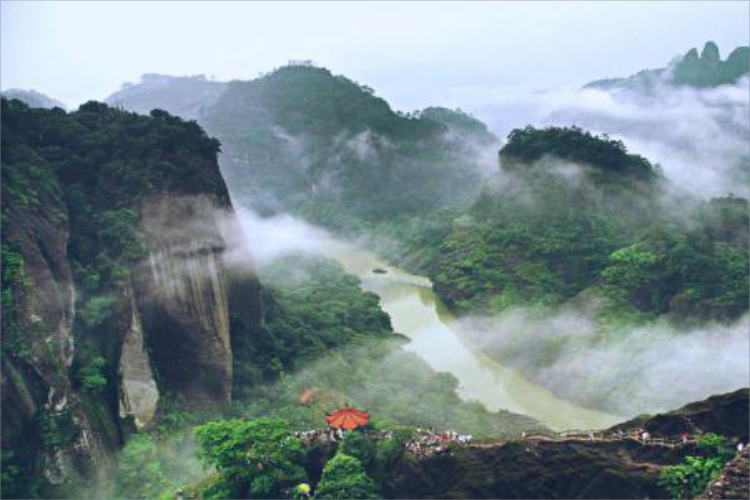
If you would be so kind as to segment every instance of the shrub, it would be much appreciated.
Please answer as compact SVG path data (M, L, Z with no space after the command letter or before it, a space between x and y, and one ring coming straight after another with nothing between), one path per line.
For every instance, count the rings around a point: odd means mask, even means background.
M672 498L683 499L694 498L704 492L710 482L718 476L727 462L734 454L727 438L713 433L709 433L698 438L697 449L706 456L687 456L682 464L666 467L662 472L659 479L659 484L666 489Z
M106 366L106 361L104 358L97 356L92 359L78 370L78 378L84 390L91 392L98 392L104 390L107 384L107 379L104 370Z

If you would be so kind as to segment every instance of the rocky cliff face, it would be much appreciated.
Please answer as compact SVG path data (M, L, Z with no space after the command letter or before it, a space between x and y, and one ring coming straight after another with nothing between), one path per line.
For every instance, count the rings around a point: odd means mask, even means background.
M229 404L232 390L232 358L229 321L234 315L257 325L263 320L259 286L251 270L226 266L226 220L233 219L231 204L216 161L217 144L197 127L163 113L143 118L90 102L75 113L30 109L18 101L3 100L2 175L3 336L2 341L2 446L5 460L24 470L27 478L44 476L48 485L66 486L80 476L89 477L96 471L106 472L111 456L134 426L146 426L162 405L177 400L190 408ZM14 495L4 484L4 497ZM243 310L230 312L232 302Z
M89 474L107 463L106 440L95 428L69 375L76 347L73 332L76 292L67 251L70 235L68 208L61 187L53 176L52 183L21 191L22 180L31 182L38 181L18 162L29 159L29 155L7 144L3 137L2 239L3 243L2 444L3 451L14 450L19 460L34 460L34 449L46 450L38 459L45 479L52 484L59 484L75 473ZM13 130L7 130L3 121L4 134L11 135Z
M562 442L530 440L485 447L475 446L457 450L453 454L432 456L418 461L405 461L386 484L386 496L390 498L667 498L667 494L656 484L662 466L675 464L684 456L667 448L647 449L633 443Z
M149 200L144 204L142 227L149 255L141 262L135 275L135 292L137 304L158 371L162 390L185 398L195 406L224 405L230 403L232 372L226 273L223 263L224 241L216 223L211 220L215 209L209 198L181 198L169 197Z

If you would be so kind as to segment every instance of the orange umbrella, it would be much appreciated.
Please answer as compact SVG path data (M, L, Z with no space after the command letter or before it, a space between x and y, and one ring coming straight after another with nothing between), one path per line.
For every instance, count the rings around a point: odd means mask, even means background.
M340 428L348 430L352 430L368 424L370 415L366 412L360 411L354 408L341 408L325 418L329 425L334 428Z

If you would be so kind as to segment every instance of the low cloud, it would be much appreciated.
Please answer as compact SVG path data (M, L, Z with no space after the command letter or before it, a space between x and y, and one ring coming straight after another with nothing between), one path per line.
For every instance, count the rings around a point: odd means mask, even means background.
M649 94L625 88L613 90L568 88L551 90L531 90L521 87L495 89L489 88L459 88L448 98L449 102L471 109L499 135L505 137L512 129L528 125L541 126L578 126L596 133L605 133L623 141L631 152L640 154L661 165L667 178L684 190L703 199L731 194L747 198L750 178L750 149L747 138L750 131L750 82L746 76L735 84L706 89L673 86L661 79L656 80Z
M285 214L263 217L248 209L239 207L234 214L228 214L223 220L224 234L228 244L228 249L225 258L228 265L262 267L294 254L322 255L335 241L325 230L307 223L298 218Z
M673 409L718 393L728 392L748 385L750 374L750 318L747 314L732 324L712 323L693 328L679 328L663 320L644 326L619 331L605 338L601 337L590 313L581 309L567 308L558 314L539 317L526 309L515 309L494 317L475 317L462 319L459 324L465 336L481 350L526 374L559 396L599 409L629 417Z

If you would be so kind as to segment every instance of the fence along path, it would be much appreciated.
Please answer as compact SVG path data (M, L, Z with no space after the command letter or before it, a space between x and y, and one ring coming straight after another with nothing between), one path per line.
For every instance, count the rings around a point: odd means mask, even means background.
M521 438L521 440L540 440L563 441L607 442L615 442L629 440L637 442L643 445L662 446L673 448L680 446L692 445L696 444L699 436L694 435L678 436L652 436L644 437L642 432L623 432L625 431L611 432L571 430L559 433L557 436L552 437L545 435L529 435Z

